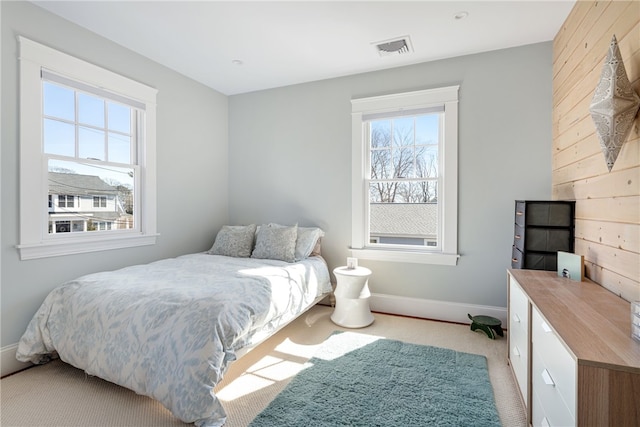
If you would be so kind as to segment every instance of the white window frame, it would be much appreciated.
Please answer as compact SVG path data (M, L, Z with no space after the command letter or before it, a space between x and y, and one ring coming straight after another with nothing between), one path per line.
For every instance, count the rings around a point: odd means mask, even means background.
M157 203L156 176L156 89L18 35L20 68L20 241L17 247L22 260L156 244L157 234L156 207ZM138 148L138 166L140 170L139 192L140 230L132 233L72 233L66 238L47 239L45 235L48 214L47 203L47 177L43 166L42 127L42 69L50 70L82 83L96 87L116 95L132 99L144 104L145 114L140 131L142 135Z
M458 168L458 99L459 85L447 87L388 95L356 99L352 100L352 227L351 256L373 260L448 265L456 265L460 256L457 252ZM440 154L440 168L438 201L439 213L439 235L442 241L437 251L427 246L414 249L386 247L369 244L369 190L367 185L369 173L369 142L366 137L367 133L365 128L367 124L363 118L374 114L389 115L407 110L420 110L444 106L444 118L443 141Z

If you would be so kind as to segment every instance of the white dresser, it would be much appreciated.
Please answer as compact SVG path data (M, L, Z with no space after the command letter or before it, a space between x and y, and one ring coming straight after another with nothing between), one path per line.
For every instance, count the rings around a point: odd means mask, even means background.
M590 281L577 282L558 277L555 272L531 270L508 270L508 359L525 405L529 424L535 426L640 426L640 343L631 339L630 304L602 287Z
M528 375L529 357L529 303L528 298L524 292L516 282L512 280L509 290L509 319L507 327L508 331L507 335L509 342L509 359L521 393L524 402L528 401L528 394L527 385L529 381Z

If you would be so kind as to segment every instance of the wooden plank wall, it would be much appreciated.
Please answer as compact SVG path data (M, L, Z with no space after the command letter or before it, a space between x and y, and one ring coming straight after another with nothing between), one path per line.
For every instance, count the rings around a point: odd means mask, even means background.
M607 168L589 111L589 106L602 69L612 35L616 36L629 79L636 92L640 94L640 1L578 1L553 41L553 146L552 174L553 198L557 200L576 200L576 231L575 252L584 256L588 278L630 301L640 299L640 113L636 118L633 128L611 172Z

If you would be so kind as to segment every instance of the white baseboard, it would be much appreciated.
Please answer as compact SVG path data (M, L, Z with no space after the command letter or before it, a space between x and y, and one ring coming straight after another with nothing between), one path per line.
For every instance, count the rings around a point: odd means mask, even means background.
M395 314L414 317L452 322L466 324L472 323L466 314L477 315L487 315L501 320L503 329L507 326L507 307L486 306L434 300L412 298L381 294L371 294L370 303L371 310L383 313Z
M27 362L27 363L18 361L15 356L17 351L17 343L9 346L3 347L0 350L0 376L3 377L5 376L27 368L33 364Z

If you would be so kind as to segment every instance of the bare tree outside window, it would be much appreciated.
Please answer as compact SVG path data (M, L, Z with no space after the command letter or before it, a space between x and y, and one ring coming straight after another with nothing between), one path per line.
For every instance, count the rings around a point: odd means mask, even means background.
M438 155L438 139L421 139L419 119L433 115L395 119L377 120L370 123L371 180L370 203L437 203Z

